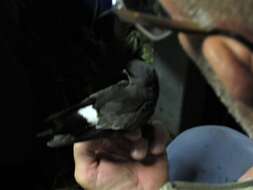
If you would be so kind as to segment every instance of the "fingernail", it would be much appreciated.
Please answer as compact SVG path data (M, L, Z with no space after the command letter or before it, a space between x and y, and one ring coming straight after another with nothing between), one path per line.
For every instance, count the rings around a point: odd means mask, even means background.
M138 143L137 143L136 147L131 151L131 155L133 159L137 160L141 160L145 158L147 154L148 149L148 145L146 141L142 141Z
M135 160L141 160L145 158L145 156L144 152L136 149L134 149L131 153L131 157Z
M155 145L155 146L151 148L151 153L155 155L157 155L162 154L165 150L165 145L161 144L159 144Z

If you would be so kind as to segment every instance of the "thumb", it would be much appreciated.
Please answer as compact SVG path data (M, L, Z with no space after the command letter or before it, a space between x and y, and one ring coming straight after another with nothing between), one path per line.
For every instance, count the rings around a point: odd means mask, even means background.
M251 180L253 180L253 167L245 173L239 180L239 181L244 182Z

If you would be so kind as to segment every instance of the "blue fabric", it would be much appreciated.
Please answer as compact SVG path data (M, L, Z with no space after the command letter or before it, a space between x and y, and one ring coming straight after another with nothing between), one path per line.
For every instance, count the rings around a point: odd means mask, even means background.
M215 183L217 184L237 181L249 168L253 167L253 141L242 134L230 128L218 126L201 126L186 131L181 134L168 146L167 151L169 162L170 181L185 181L209 183Z

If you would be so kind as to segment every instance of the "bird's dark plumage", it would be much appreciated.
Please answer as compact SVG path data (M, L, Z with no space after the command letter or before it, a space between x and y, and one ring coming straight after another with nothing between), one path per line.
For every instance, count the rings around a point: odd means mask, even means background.
M123 80L98 92L91 95L82 101L77 105L75 105L59 113L52 115L46 121L54 124L54 128L50 129L53 137L48 143L49 146L54 147L70 144L79 141L88 140L94 138L110 135L110 133L132 130L145 125L152 115L155 109L159 91L158 77L153 67L138 60L133 60L124 71L128 75L128 80ZM93 122L89 121L84 115L80 114L80 110L86 108L88 107L97 114L97 121Z

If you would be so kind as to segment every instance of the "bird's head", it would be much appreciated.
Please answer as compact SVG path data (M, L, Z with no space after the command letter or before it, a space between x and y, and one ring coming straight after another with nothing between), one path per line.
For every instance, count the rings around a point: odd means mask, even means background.
M135 82L142 85L144 87L154 86L154 85L158 86L158 79L157 74L154 67L151 65L143 62L139 60L134 60L130 62L125 72L128 76L130 84L131 82Z

